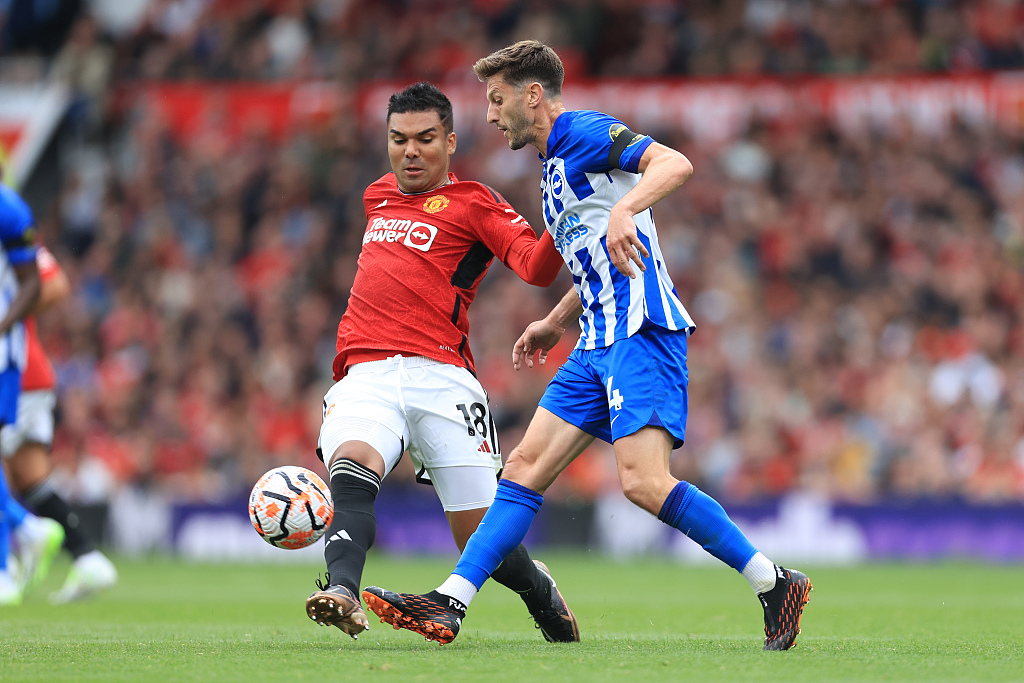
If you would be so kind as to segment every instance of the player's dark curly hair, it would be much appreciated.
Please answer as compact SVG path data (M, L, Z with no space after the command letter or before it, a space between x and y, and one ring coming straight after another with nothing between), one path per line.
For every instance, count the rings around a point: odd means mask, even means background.
M428 82L418 82L397 93L392 94L389 100L387 118L388 122L393 114L430 111L436 111L444 127L446 134L453 133L453 111L452 104L444 93L436 86Z
M533 82L538 82L543 86L546 98L560 98L564 75L564 67L559 57L552 48L536 40L522 40L478 60L473 67L475 73L482 82L496 75L501 75L504 81L514 88L519 89Z

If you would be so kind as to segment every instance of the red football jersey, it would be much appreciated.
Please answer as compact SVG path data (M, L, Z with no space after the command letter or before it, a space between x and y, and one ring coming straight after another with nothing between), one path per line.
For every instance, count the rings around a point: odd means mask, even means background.
M526 232L535 239L533 228L499 194L480 182L460 181L449 172L450 183L430 192L408 195L399 191L394 174L389 173L368 187L363 196L367 222L357 269L347 308L338 327L337 354L333 366L335 380L342 378L348 365L398 354L418 355L476 370L468 343L469 328L467 311L494 256L505 262L511 244Z
M44 390L54 389L56 382L54 369L39 340L37 325L34 316L26 316L25 321L27 344L27 360L21 383L23 391ZM37 265L42 282L62 272L59 264L51 253L44 247L40 245L37 251Z

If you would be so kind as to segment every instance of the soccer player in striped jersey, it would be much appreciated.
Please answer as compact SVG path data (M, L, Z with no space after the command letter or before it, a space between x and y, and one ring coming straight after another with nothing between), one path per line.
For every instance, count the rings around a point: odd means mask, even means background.
M40 295L25 319L27 354L26 366L22 374L16 421L0 428L0 456L5 460L13 488L35 515L57 521L63 529L64 546L72 557L72 566L62 587L50 596L51 603L60 604L84 599L117 583L118 575L115 566L97 547L89 532L80 525L78 516L63 497L52 475L51 447L54 434L54 411L56 403L56 377L54 369L41 343L35 317L54 307L68 296L70 289L68 278L52 253L40 244L36 259L41 285Z
M581 334L578 345L549 384L521 444L510 455L493 504L466 547L453 574L438 589L425 595L401 594L371 586L363 592L369 606L386 620L446 643L455 637L466 608L497 563L524 537L551 483L596 437L613 444L623 491L631 501L701 544L706 551L740 572L760 599L765 616L765 650L785 650L793 645L811 584L804 574L777 566L756 550L715 500L691 484L674 479L669 470L670 452L683 444L687 406L687 337L696 329L678 296L664 264L651 207L679 187L692 174L692 165L683 155L627 128L620 120L596 111L566 111L560 95L564 71L556 52L538 41L522 41L478 61L473 69L486 86L487 120L503 132L511 148L537 147L543 164L541 188L546 228L572 274L574 287L545 319L531 324L513 348L514 367L532 366L535 353L542 364L572 318L580 318Z
M36 262L35 225L33 214L27 204L14 190L0 183L0 426L15 423L21 384L21 374L26 362L26 340L23 320L37 300L40 292L40 280ZM51 520L37 518L18 503L9 490L4 472L0 468L0 605L19 603L25 587L43 578L65 535L59 524ZM8 563L12 535L17 542L17 571Z
M339 325L333 387L326 393L318 453L327 466L335 513L327 532L324 553L329 576L306 601L307 615L317 623L334 625L354 638L369 625L357 593L367 552L375 537L374 501L383 480L407 450L417 470L417 478L434 485L460 551L493 499L502 462L486 395L475 374L467 313L488 267L496 256L527 283L549 286L560 272L562 260L548 233L538 239L533 229L500 195L481 183L460 180L447 170L456 146L452 107L447 97L432 84L418 83L390 97L387 119L389 159L393 170L369 186L363 195L367 224L348 305ZM543 563L533 561L519 542L491 572L495 579L520 595L547 641L578 641L577 623Z

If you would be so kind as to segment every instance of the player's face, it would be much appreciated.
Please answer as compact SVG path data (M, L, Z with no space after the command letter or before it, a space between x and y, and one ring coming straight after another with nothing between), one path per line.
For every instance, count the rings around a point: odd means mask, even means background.
M488 105L487 114L487 121L496 125L504 134L511 149L518 150L533 142L532 129L532 123L527 114L524 91L518 91L503 80L502 75L497 75L486 80Z
M401 191L408 193L418 193L434 189L446 183L450 158L456 147L456 137L454 132L446 134L440 117L436 111L393 113L388 122L388 148L390 163Z

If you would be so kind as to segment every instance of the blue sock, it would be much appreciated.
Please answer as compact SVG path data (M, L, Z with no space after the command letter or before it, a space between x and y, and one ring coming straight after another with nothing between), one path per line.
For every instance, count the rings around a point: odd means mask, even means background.
M680 481L669 494L658 515L658 519L679 530L698 543L709 553L738 571L742 571L757 551L728 515L719 503L696 487L686 482Z
M7 570L7 560L10 549L9 539L10 535L10 530L6 523L6 517L4 512L0 511L0 572Z
M20 527L29 513L20 503L16 498L7 491L6 496L5 507L7 515L7 523L10 530L12 531Z
M471 536L461 556L453 573L466 578L479 589L509 553L521 543L543 501L543 496L521 485L504 479L499 481L494 501L484 516L479 526Z
M13 528L8 501L13 500L8 489L5 476L1 468L0 471L0 571L7 570L7 559L10 549L10 535Z

